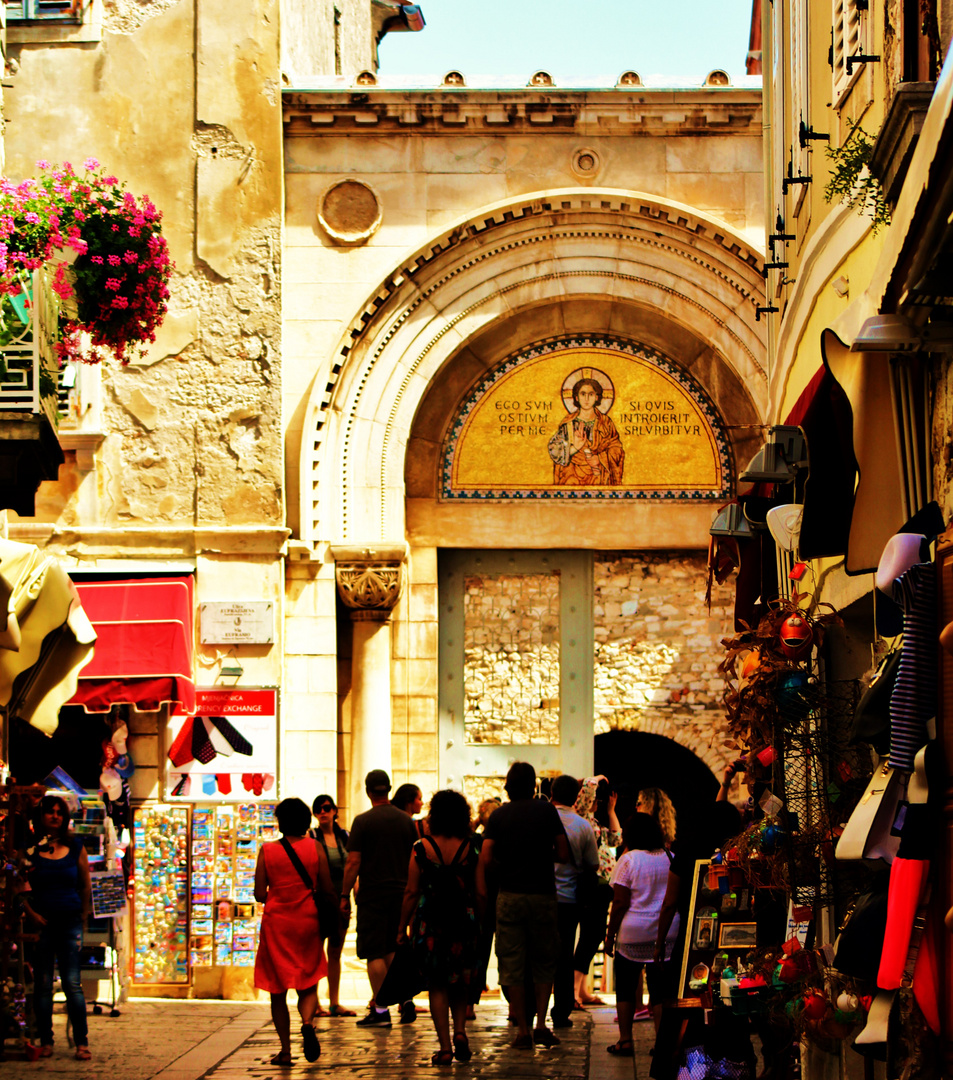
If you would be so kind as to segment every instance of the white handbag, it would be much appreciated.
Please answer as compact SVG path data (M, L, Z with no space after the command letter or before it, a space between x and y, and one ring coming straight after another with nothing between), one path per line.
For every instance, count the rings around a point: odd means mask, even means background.
M861 799L853 811L836 846L835 857L840 860L864 860L872 865L890 864L896 856L901 838L891 833L900 801L904 798L907 774L890 766L885 758L876 768Z

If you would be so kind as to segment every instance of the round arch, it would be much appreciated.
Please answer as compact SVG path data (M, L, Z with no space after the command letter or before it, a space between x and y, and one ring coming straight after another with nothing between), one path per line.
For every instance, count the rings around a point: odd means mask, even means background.
M764 334L756 319L756 306L763 301L762 255L741 234L689 207L632 192L587 189L547 192L492 206L461 221L395 267L350 323L331 364L330 379L313 390L306 417L301 459L301 533L306 542L374 543L403 541L405 533L404 456L416 413L435 376L466 343L493 325L531 307L589 298L610 299L661 312L673 326L688 329L707 344L742 387L759 422L767 405Z

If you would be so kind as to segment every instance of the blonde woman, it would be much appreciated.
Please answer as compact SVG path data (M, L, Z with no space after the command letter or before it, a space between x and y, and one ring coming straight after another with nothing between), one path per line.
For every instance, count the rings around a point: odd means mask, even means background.
M676 833L676 812L670 797L662 790L655 787L640 790L636 806L636 812L646 813L652 816L658 823L662 833L665 848L670 849L675 841Z
M585 778L573 809L590 824L595 834L599 864L597 888L580 911L579 937L573 959L574 974L575 1008L581 1008L586 1005L604 1005L602 999L590 992L587 987L588 971L595 953L603 939L613 891L609 881L616 866L616 849L622 842L622 830L616 813L617 795L604 775Z

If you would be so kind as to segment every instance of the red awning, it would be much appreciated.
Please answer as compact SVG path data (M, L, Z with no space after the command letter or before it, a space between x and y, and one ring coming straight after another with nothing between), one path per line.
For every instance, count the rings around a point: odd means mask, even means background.
M194 712L196 699L192 665L193 616L193 582L191 577L76 583L82 604L98 636L92 661L83 669L76 694L68 704L82 704L87 712L107 712L114 703L130 703L144 711L155 711L165 702L178 702L186 712Z

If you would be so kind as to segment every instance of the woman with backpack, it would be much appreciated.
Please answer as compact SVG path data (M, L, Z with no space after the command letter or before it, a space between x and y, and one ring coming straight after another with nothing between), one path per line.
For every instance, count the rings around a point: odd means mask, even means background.
M450 1066L454 1059L464 1063L472 1057L466 1032L467 1006L479 968L479 926L476 913L475 869L478 856L470 839L471 809L463 795L451 790L438 791L431 800L428 821L429 833L413 846L397 944L412 940L415 960L429 991L430 1009L440 1046L432 1057L433 1064ZM453 1021L452 1042L450 1023L451 1014Z

